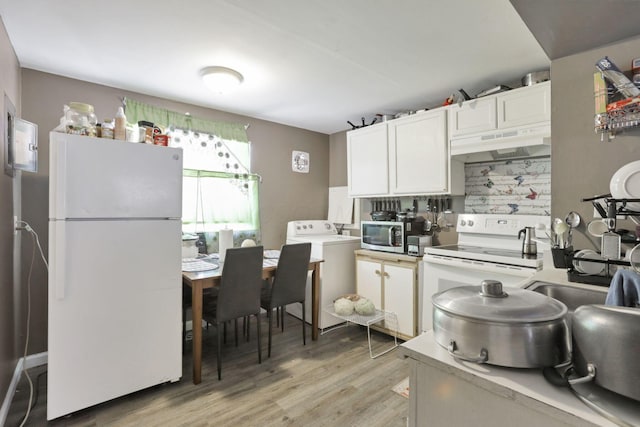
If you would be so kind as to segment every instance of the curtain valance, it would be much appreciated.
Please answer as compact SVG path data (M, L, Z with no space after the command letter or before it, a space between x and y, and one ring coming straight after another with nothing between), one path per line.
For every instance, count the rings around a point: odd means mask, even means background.
M228 140L233 140L241 142L249 142L245 126L238 123L218 122L200 118L193 117L189 115L172 111L141 102L130 98L125 99L127 121L132 123L136 123L141 120L149 121L163 127L174 126L178 128L190 130L212 134Z

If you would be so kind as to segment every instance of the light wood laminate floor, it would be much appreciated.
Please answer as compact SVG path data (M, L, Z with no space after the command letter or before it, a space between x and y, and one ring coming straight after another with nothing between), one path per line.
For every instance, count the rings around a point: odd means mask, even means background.
M286 315L284 333L274 327L272 358L266 358L267 336L266 315L262 322L263 348L263 363L258 365L254 319L250 343L242 340L236 349L231 328L223 352L222 380L218 381L216 371L215 328L203 331L203 360L202 383L195 386L191 380L191 354L189 341L183 359L183 377L178 383L159 385L46 423L46 367L33 368L30 372L35 384L38 377L38 398L26 426L246 426L349 426L386 427L405 426L409 400L393 392L392 387L408 376L408 364L396 350L374 359L369 358L366 329L357 325L336 329L320 336L318 341L312 342L307 328L307 345L303 347L299 319ZM26 410L30 391L24 375L12 404L6 427L18 426ZM375 350L390 345L393 338L371 331Z

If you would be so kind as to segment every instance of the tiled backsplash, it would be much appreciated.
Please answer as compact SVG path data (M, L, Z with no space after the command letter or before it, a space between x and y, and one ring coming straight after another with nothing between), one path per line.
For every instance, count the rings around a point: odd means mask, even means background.
M551 157L542 157L517 160L508 160L465 164L465 212L470 213L493 214L511 214L550 215L551 207Z

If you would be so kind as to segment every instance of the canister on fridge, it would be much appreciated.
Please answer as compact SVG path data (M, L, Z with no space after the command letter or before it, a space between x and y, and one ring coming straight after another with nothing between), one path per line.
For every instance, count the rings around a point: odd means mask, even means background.
M153 144L154 142L154 125L152 122L146 121L140 121L139 120L138 125L141 130L144 129L144 142L148 144Z
M66 131L67 133L72 134L90 136L96 136L96 130L97 118L94 112L94 107L89 104L77 102L69 102L69 109L65 111Z
M114 137L114 130L115 126L113 120L114 119L104 119L104 120L101 126L102 133L100 137L108 139L113 139Z

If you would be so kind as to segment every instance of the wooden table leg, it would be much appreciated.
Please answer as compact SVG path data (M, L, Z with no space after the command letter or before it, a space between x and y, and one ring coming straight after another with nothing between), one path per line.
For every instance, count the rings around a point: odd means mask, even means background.
M319 269L320 269L319 263L316 263L312 272L312 336L312 340L318 340L319 306L319 297L320 275Z
M202 349L202 320L203 298L203 292L202 283L197 280L192 283L192 340L193 362L193 383L198 385L201 381L201 371Z

